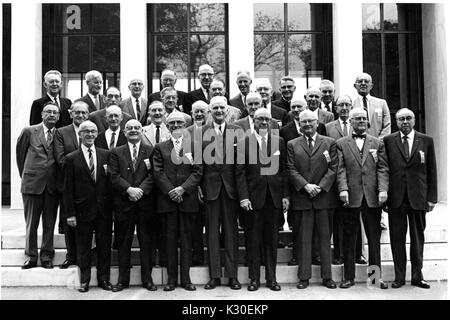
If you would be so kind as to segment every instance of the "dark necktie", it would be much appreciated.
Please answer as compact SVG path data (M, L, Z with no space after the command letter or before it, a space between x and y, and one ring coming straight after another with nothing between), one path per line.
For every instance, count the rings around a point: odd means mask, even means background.
M94 160L91 148L88 149L89 157L89 169L91 177L95 182L95 171Z
M140 120L141 114L141 110L139 102L139 100L140 99L136 98L136 108L137 116L137 120Z
M308 145L310 150L312 151L313 149L313 141L312 137L309 137L308 140Z
M326 110L330 112L330 108L329 104L325 104L325 106Z
M367 102L367 97L365 96L363 96L363 106L364 110L368 111L366 110L368 109Z
M113 132L112 131L111 138L109 146L109 149L112 150L114 148L115 144L115 134L117 133Z
M58 107L59 109L60 107L58 101L58 100L55 96L54 98L54 102Z
M46 142L47 140L47 144L49 147L52 142L53 140L53 135L51 130L49 130L47 131L47 135Z
M156 143L159 143L160 141L160 125L157 125L156 128L156 132L155 139Z
M137 148L136 144L133 144L133 158L132 156L133 171L137 170L136 169L137 159Z
M409 149L408 136L404 135L406 136L403 136L403 146L405 154L408 160L409 158Z
M345 121L344 120L343 125L344 129L343 130L344 137L348 136L348 131L347 122Z

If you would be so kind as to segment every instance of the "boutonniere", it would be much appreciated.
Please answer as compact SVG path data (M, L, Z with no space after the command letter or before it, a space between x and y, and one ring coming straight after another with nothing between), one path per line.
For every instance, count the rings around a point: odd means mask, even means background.
M377 153L377 149L369 149L369 151L371 154L375 162L379 161L378 160Z
M103 166L105 173L106 176L108 173L108 166L109 165L105 164Z
M328 150L325 150L323 153L324 156L327 162L328 163L332 162L331 161L331 158L329 154Z
M144 159L144 162L148 171L149 170L151 169L151 164L149 159Z

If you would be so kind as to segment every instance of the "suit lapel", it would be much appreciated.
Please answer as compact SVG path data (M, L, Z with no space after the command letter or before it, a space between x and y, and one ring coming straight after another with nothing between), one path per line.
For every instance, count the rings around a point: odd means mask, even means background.
M347 137L348 141L349 147L355 158L360 165L361 167L362 165L362 161L359 150L356 143L355 139L352 137Z
M365 165L364 164L367 158L371 144L371 140L372 141L370 137L366 136L366 138L363 145L363 151L362 149L363 157L362 155L361 165Z
M128 108L129 112L128 113L135 119L137 119L137 115L135 113L132 102L132 98L131 97L126 100L128 100L127 103Z
M311 151L309 147L305 136L302 136L300 140L300 144L307 153L310 157L311 155Z
M79 145L79 143L78 145L79 139L78 139L73 123L72 126L70 133L72 140L72 142L75 147L75 149L78 149Z
M396 132L398 133L394 136L395 143L397 146L400 152L405 160L405 161L409 161L408 160L404 151L403 146L401 142L401 136L400 132Z
M416 151L420 143L420 139L417 133L417 130L414 135L414 139L409 159L410 160L412 159L413 155Z
M323 141L322 136L321 138L318 134L316 137L316 139L313 149L311 153L311 155L315 155L314 154L319 148ZM309 150L309 147L308 148Z
M144 146L141 141L141 143L139 149L137 158L136 163L136 172L141 163L143 158L146 157L147 152Z
M45 135L43 126L41 125L40 124L36 130L37 135L38 134L39 139L41 142L45 147L44 150L45 148L46 153L48 153L49 144L48 146Z
M133 169L133 165L130 151L128 143L126 145L125 151L124 149L125 155L125 159L127 160L129 167L129 168ZM141 146L142 148L142 144L141 142Z
M342 138L343 136L344 138L344 134L341 127L339 120L338 119L336 123L335 121L335 127L337 131L338 131Z
M87 163L81 148L79 150L78 148L78 153L79 161L86 172L88 176L89 176L91 181L94 182L90 174L90 171ZM98 153L97 155L97 176L98 174Z
M94 147L95 149L97 161L96 162L96 182L99 181L100 174L101 170L104 170L103 166L100 164L102 159L101 160L102 155L97 151L99 150Z

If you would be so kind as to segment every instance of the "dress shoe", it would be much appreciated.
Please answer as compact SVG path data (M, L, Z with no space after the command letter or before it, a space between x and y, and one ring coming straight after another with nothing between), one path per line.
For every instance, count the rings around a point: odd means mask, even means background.
M321 264L321 262L320 257L316 257L312 259L312 265L316 265L320 266Z
M331 279L325 279L322 281L322 285L330 289L335 289L337 287L335 282Z
M238 290L241 289L241 285L237 279L238 278L230 278L229 283L229 287L234 290Z
M355 259L355 263L358 264L367 264L367 262L364 256L362 254L361 256Z
M129 285L121 284L123 283L118 283L117 285L113 286L112 291L113 292L119 292L123 290L124 289L129 287Z
M419 287L425 289L429 289L430 287L430 285L424 280L420 280L418 281L411 281L411 285Z
M342 265L344 263L342 258L335 258L334 260L333 258L332 264L335 265Z
M255 280L251 280L249 285L248 286L248 291L255 291L259 289L259 282Z
M76 262L75 261L66 259L60 266L59 268L62 269L66 269L71 265L76 265Z
M338 286L341 288L345 289L349 288L355 284L354 281L355 280L345 280Z
M296 259L294 258L293 258L288 262L288 266L293 266L298 265L298 263Z
M394 280L391 285L392 288L396 289L397 288L401 288L404 284L405 286L405 281L400 281Z
M102 288L104 290L108 291L112 291L113 287L111 283L109 281L103 280L98 282L98 287Z
M89 291L89 283L81 283L79 288L78 289L79 292L84 293Z
M42 261L41 264L42 267L48 269L53 269L53 265L52 261Z
M177 284L172 283L168 283L164 288L163 290L166 291L173 291L175 289L176 285Z
M185 283L187 284L182 284L181 287L188 291L194 291L196 290L196 286L195 288L194 284L190 283Z
M388 284L386 283L382 280L380 280L380 288L383 289L388 289Z
M152 282L146 282L148 283L144 283L143 282L142 287L150 291L157 291L157 286Z
M25 262L21 268L22 269L28 269L37 267L37 262L28 260L26 261Z
M280 285L275 281L271 281L273 282L266 282L266 288L267 286L270 290L275 291L280 291L281 289Z
M297 288L300 289L306 289L309 285L309 280L300 280L298 284L297 283Z
M217 287L215 286L220 286L221 284L220 279L218 278L212 278L214 279L210 279L206 285L205 284L204 289L208 290L210 289L214 289Z

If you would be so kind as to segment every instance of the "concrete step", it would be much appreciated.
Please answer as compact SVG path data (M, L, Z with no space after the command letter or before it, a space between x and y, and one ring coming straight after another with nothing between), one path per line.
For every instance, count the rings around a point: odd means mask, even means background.
M23 249L25 242L25 230L14 230L3 232L1 236L1 249ZM425 231L425 243L434 243L447 242L447 226L429 226ZM62 249L66 248L65 244L64 235L60 234L54 234L54 245L55 249ZM292 242L292 231L281 231L279 234L279 240L287 245ZM382 244L386 244L390 243L388 231L383 231L381 237L380 241ZM244 247L244 234L241 230L239 233L239 245ZM134 236L132 247L136 248L140 247L136 234ZM38 246L40 246L42 238L40 232L38 236ZM408 232L406 240L408 244L410 241Z
M1 262L2 266L21 266L27 258L24 253L24 249L3 249L1 252ZM447 259L448 247L447 243L426 243L424 250L424 260L436 260ZM292 248L279 248L277 251L277 263L287 263L292 257ZM390 244L381 244L381 261L392 261L392 254ZM66 249L55 249L55 256L53 261L55 265L61 264L66 258ZM132 248L131 261L132 265L140 265L139 248ZM246 257L245 247L240 247L238 254L238 264L245 264L245 255ZM118 250L112 250L112 265L118 265ZM96 255L94 251L92 254L92 264L95 264L96 260ZM366 258L368 258L368 246L365 245ZM409 258L409 244L406 245L408 260ZM224 253L221 249L222 259L223 260ZM207 253L205 248L205 258ZM158 257L156 261L159 262Z
M2 287L35 286L65 286L71 288L76 288L79 284L78 268L74 266L64 270L58 268L52 269L45 269L40 267L27 270L23 270L18 267L1 267L1 283ZM429 261L424 261L423 273L426 280L443 280L447 279L448 264L447 260L433 260ZM298 266L288 266L280 263L277 267L277 281L280 283L294 283L298 282L297 274ZM209 279L208 267L203 266L201 267L193 267L190 272L192 283L199 285L204 285ZM165 268L153 268L152 277L156 285L160 285L165 284L167 280L167 273ZM382 265L383 280L388 281L394 281L394 270L392 262L387 262ZM367 282L367 266L357 265L355 282ZM131 269L130 285L141 285L140 267L136 266ZM248 274L248 268L241 265L238 269L238 279L243 284L249 283ZM332 266L333 279L338 282L342 280L343 266ZM320 267L313 265L311 283L321 283ZM116 284L118 276L118 267L111 267L111 283ZM97 285L96 273L96 269L94 266L91 272L91 286ZM264 270L264 266L261 269L261 282L265 283ZM410 268L408 264L406 279L410 279ZM223 278L221 283L226 284L228 279Z

